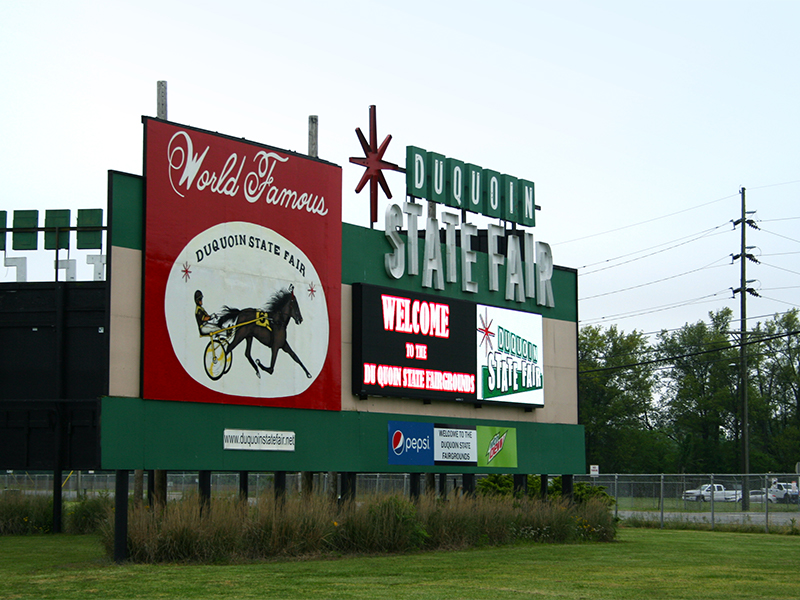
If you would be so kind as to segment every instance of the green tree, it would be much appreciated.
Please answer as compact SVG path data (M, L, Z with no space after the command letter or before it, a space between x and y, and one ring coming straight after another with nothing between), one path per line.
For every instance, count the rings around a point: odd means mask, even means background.
M585 326L579 331L579 418L586 431L586 451L588 464L598 464L604 472L627 473L661 471L668 441L657 429L658 417L653 398L653 366L648 364L651 349L645 337L636 331L629 334L619 331L615 326L605 329L599 326Z
M738 385L738 350L731 345L730 332L732 311L727 308L710 313L710 323L700 322L689 324L674 332L662 331L659 337L658 352L666 360L660 393L666 417L665 432L675 441L676 453L667 469L678 472L739 472L739 442L741 431Z
M749 350L750 362L755 366L751 381L761 402L750 410L751 436L751 470L761 472L771 471L784 472L794 471L795 464L800 458L800 367L800 339L797 333L800 329L800 320L798 310L794 309L767 322L763 326L759 323L750 335L752 339L761 340Z

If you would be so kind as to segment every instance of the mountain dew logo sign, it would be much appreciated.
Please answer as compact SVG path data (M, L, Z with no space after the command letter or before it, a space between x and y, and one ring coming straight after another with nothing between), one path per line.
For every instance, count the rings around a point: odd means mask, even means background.
M544 407L542 344L542 316L535 314L479 305L477 309L477 369L480 383L477 390L478 400L507 402Z
M494 467L517 468L517 442L516 429L507 427L477 426L478 462L478 467Z

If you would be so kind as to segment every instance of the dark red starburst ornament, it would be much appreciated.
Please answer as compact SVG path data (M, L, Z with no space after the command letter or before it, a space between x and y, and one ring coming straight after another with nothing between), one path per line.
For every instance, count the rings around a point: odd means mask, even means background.
M377 222L378 185L382 188L387 198L391 199L392 195L382 171L384 169L405 173L405 169L382 159L393 136L388 135L380 146L377 145L376 112L376 106L372 104L369 108L370 129L369 134L370 138L368 143L359 127L355 130L365 155L364 157L350 157L349 162L363 166L366 170L355 189L355 193L360 193L366 184L370 182L370 224Z

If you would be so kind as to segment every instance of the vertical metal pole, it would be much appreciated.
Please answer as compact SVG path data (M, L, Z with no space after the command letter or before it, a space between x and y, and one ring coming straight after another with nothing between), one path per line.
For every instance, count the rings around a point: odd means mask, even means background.
M471 473L466 473L462 475L462 484L465 496L474 497L475 493L476 486L475 479L475 474Z
M409 495L412 500L415 501L420 498L421 492L421 473L410 473L410 480Z
M513 474L513 485L514 495L523 497L527 496L527 474Z
M618 519L618 507L619 503L618 492L618 474L614 474L614 488L615 510L615 519Z
M711 486L710 490L711 494L711 527L713 532L715 525L715 497L714 480L714 476L712 473L710 477Z
M274 473L274 490L275 498L278 503L282 503L285 499L286 489L286 471L279 471Z
M573 481L573 474L562 474L562 498L570 502L570 504L573 500L573 494L574 490Z
M63 457L64 439L64 423L63 412L65 409L60 401L56 401L55 414L55 430L54 443L55 449L53 479L53 533L61 533L63 520L62 471L64 461Z
M249 494L249 475L247 471L240 471L239 474L239 493L240 499L247 501Z
M157 81L157 119L167 120L167 81Z
M745 187L741 187L741 214L740 301L740 389L742 413L742 462L744 478L742 488L742 510L749 510L749 424L748 391L747 353L746 345L747 335L747 306L746 302L747 294L746 266L747 260L746 231L747 223Z
M311 157L318 158L318 115L310 115L308 123L308 155Z
M148 483L148 490L150 506L157 504L166 505L168 497L168 489L167 472L164 470L159 469L149 472L149 478L152 479L152 489L149 481ZM157 81L157 119L167 120L167 81Z
M129 471L125 470L116 470L115 493L115 509L114 558L115 562L120 563L125 561L128 557L127 541L128 527L128 479Z
M766 473L764 481L764 490L765 524L765 533L769 533L769 484L768 486L769 478L769 473Z
M664 527L664 476L662 473L660 476L660 495L659 499L660 507L660 528L663 529Z
M201 507L201 511L205 508L209 506L211 497L211 471L207 470L201 470L198 474L198 489Z

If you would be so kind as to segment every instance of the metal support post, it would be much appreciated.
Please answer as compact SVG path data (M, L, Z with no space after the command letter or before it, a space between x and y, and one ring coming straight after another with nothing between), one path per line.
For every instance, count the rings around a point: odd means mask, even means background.
M409 480L409 495L412 500L415 501L420 498L421 492L421 473L411 473Z
M475 495L476 486L475 479L475 475L471 473L466 473L462 475L462 481L464 494L471 497Z
M353 472L343 472L341 475L341 485L342 489L341 500L342 503L355 499L356 493L356 488L357 474Z
M285 500L286 490L286 471L279 471L274 473L274 492L276 501L282 502Z
M513 474L513 490L515 496L527 496L527 474Z
M562 474L562 497L570 502L572 502L574 498L573 475L571 474Z
M118 563L124 562L128 557L127 541L128 533L128 486L129 470L117 470L115 481L114 546L114 560Z
M211 494L211 471L207 470L201 470L198 474L198 489L201 507L201 510L210 504Z
M240 471L239 474L239 493L240 499L247 501L249 494L249 473L246 471Z

